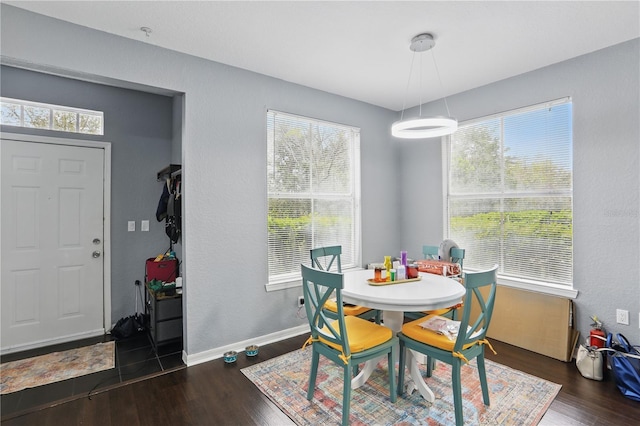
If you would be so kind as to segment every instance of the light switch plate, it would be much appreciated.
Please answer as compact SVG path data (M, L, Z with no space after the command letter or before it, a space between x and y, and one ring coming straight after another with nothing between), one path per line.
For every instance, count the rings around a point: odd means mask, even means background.
M149 220L142 220L141 223L141 231L144 232L148 232L149 230Z
M135 230L135 221L128 221L128 232L134 232Z
M618 324L629 325L629 313L627 310L617 309L616 312L616 321Z

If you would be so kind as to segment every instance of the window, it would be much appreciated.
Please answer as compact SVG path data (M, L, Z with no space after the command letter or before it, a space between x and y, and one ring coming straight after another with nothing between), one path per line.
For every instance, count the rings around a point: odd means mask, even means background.
M19 127L43 129L95 135L104 135L103 120L103 112L99 111L86 110L63 106L32 102L2 97L0 101L0 124Z
M274 111L267 111L268 248L269 283L295 281L300 278L300 263L309 264L309 252L311 248L330 245L342 245L341 261L343 269L356 266L360 259L360 189L359 170L360 164L359 129Z
M508 281L526 283L534 288L542 286L573 289L572 178L572 104L569 98L549 103L465 123L451 137L448 151L447 206L448 236L466 250L464 264L466 269L485 269L498 262L500 276Z

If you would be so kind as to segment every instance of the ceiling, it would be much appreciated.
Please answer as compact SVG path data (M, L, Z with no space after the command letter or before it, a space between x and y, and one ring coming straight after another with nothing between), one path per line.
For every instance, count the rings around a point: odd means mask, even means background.
M7 4L102 31L238 67L397 111L428 101L478 87L632 39L640 37L640 1L623 1L288 1L1 1ZM411 81L409 77L413 55L409 48L412 37L423 32L433 33L437 43L431 51L416 55ZM148 26L152 31L148 36L139 29ZM417 77L423 74L422 85Z

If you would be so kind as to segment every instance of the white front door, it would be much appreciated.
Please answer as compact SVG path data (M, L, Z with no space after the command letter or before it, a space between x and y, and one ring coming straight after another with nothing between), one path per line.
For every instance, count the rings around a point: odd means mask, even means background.
M104 192L105 154L103 149L89 147L11 140L4 138L0 141L1 149L1 323L0 335L2 352L10 352L104 333L104 265L103 261L104 227Z

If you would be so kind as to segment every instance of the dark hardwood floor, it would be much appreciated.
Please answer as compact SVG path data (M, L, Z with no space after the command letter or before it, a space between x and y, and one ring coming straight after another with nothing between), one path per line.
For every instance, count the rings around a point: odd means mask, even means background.
M258 357L248 358L241 353L236 364L225 364L222 359L215 360L97 393L16 417L3 419L2 424L7 426L20 425L154 425L286 425L294 423L283 413L242 374L240 369L301 347L308 336L303 335L261 347ZM565 363L506 344L492 340L498 356L486 351L489 359L562 385L562 389L540 424L545 425L637 425L640 418L640 403L624 398L608 374L602 383L582 378L573 363Z

